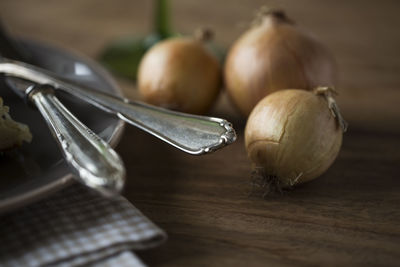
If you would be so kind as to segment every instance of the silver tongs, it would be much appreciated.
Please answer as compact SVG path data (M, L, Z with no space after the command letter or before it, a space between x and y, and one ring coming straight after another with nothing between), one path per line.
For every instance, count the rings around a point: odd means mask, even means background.
M237 135L229 122L223 119L212 117L192 115L169 110L126 99L71 83L44 69L21 62L2 58L0 62L0 73L6 76L25 80L34 84L22 90L14 88L17 94L34 103L44 117L53 134L56 138L66 160L72 168L80 181L85 184L104 193L109 194L120 190L124 182L125 171L122 162L117 154L102 140L70 113L55 96L54 90L62 90L107 112L114 114L123 120L153 135L179 149L190 154L199 155L217 150L235 141Z

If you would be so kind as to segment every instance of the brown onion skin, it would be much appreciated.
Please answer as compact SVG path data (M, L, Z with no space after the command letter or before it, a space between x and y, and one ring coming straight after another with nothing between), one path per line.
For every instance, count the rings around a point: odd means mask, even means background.
M225 83L228 92L232 100L244 116L248 116L254 106L266 95L278 90L290 88L299 88L310 90L319 86L326 86L333 87L336 83L336 66L332 55L316 39L295 25L281 13L272 12L264 17L261 23L247 30L233 45L228 53L224 71Z
M139 91L145 102L156 105L188 113L203 114L207 112L215 101L220 90L222 79L221 67L218 61L207 49L201 41L193 38L176 37L159 43L150 49L145 55L140 64L138 74L138 85Z
M315 179L329 168L339 153L342 141L342 130L333 116L324 97L316 95L312 92L301 90L282 90L271 94L260 101L251 113L247 122L245 130L245 146L249 157L258 167L262 167L266 174L279 180L282 187L286 187L306 182Z

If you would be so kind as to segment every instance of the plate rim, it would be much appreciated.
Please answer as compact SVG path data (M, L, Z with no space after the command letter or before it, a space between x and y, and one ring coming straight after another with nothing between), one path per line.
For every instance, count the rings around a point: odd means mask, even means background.
M76 179L73 177L72 172L59 178L52 182L23 194L0 201L0 215L13 211L18 208L26 206L42 199L72 184L77 183ZM78 58L85 63L98 74L104 78L115 91L116 95L123 97L122 91L117 83L108 71L93 59L77 51L58 46L47 42L29 39L23 39L24 42L33 43L56 50L62 53L66 53ZM119 118L116 126L108 140L107 140L111 147L115 148L121 139L126 123Z

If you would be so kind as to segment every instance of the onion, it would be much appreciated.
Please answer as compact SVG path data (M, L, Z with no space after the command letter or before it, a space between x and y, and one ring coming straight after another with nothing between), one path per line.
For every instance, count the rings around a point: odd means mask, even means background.
M334 161L340 149L342 141L342 133L346 131L347 125L340 114L339 110L333 97L333 90L329 88L318 88L312 92L303 90L282 90L271 94L260 101L251 113L248 119L245 130L245 146L249 157L255 164L257 168L261 168L264 174L263 179L277 184L281 187L288 187L313 180L327 170Z
M228 54L225 67L225 82L228 93L235 104L243 114L247 116L258 101L268 94L281 89L296 88L311 90L318 86L334 86L336 74L334 60L326 49L309 34L299 28L281 11L269 11L261 13L256 23L239 38L233 45Z
M222 77L220 65L216 57L209 52L206 47L204 42L210 37L209 32L204 31L199 38L179 37L166 40L159 43L154 46L146 53L139 66L138 77L138 83L139 91L144 101L156 105L184 112L200 114L207 112L217 98L221 84Z

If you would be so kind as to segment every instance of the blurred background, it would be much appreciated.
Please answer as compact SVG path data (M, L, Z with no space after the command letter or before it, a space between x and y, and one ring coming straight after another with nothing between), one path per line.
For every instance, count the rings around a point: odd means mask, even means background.
M400 98L400 61L398 50L400 46L400 39L398 34L400 2L393 0L371 1L354 0L348 1L323 1L309 0L295 1L291 0L269 1L256 0L246 1L218 1L170 0L171 27L174 31L184 34L191 34L197 27L206 26L214 29L216 42L226 48L247 28L255 12L263 5L284 8L289 16L300 25L315 34L333 53L338 63L340 74L339 90L341 94L339 100L342 104L345 115L352 124L358 127L376 127L382 130L386 127L398 127L397 102ZM97 58L106 45L118 38L134 35L143 36L149 33L152 28L152 15L153 1L121 0L108 1L102 0L80 0L62 1L40 0L36 1L20 0L1 0L0 5L0 13L2 21L13 34L51 43L64 48L82 53L93 58ZM119 80L127 95L135 96L133 83Z
M334 227L318 230L315 239L308 240L310 233L304 230L305 241L312 248L305 253L301 246L284 247L283 252L306 258L317 250L338 246L340 253L346 250L346 254L329 254L327 260L348 259L355 253L366 262L376 254L366 252L378 250L391 251L382 243L376 243L376 247L370 245L370 239L360 237L364 234L380 233L398 245L398 233L398 219L390 211L398 210L398 160L400 125L400 34L400 0L335 0L279 0L274 1L246 0L217 1L213 0L170 0L171 27L174 32L190 34L199 27L208 26L215 32L215 41L226 50L248 27L258 9L264 5L286 9L286 14L302 27L313 33L335 56L339 71L338 101L344 116L350 124L341 155L327 176L287 197L282 201L270 202L248 199L240 186L246 183L251 170L243 145L243 131L245 119L231 106L224 93L210 115L222 115L233 122L239 134L239 140L223 152L196 159L164 146L131 127L127 127L119 148L131 177L126 191L129 199L169 233L170 240L161 257L146 256L149 263L153 259L162 262L171 258L173 253L185 256L201 261L202 253L225 259L241 257L237 251L244 248L256 240L261 240L259 229L272 232L277 228L276 236L286 244L286 224L279 221L274 225L264 224L267 217L248 217L250 212L287 211L287 218L299 216L301 224L308 220L314 224L321 215L323 223ZM129 36L143 37L150 33L153 27L153 13L154 1L124 0L73 0L65 1L43 0L0 0L0 18L9 31L15 35L48 43L85 55L95 60L110 43L117 39ZM115 76L125 95L133 100L139 96L133 81ZM271 243L263 243L242 259L245 265L257 255L261 259L267 255L264 250L277 240L272 239ZM340 221L346 230L350 224L355 229L353 235L343 232L343 240L349 239L349 246L344 248L334 234ZM210 210L199 204L205 199L214 199L215 210ZM232 221L232 213L236 219L246 221L242 229ZM332 243L325 243L321 233L332 236ZM219 224L233 228L225 232L215 227ZM248 223L255 226L254 231L247 235ZM277 249L272 248L274 257L282 258ZM150 142L154 142L155 153L147 148ZM366 224L369 228L363 233L359 224ZM228 208L229 212L223 218L217 217ZM320 214L317 208L326 209L330 212ZM301 231L295 228L293 236L297 236ZM237 246L240 240L244 240L245 246ZM218 241L211 242L215 235ZM382 138L387 142L381 146ZM319 213L313 218L312 212ZM394 249L393 256L399 251Z

